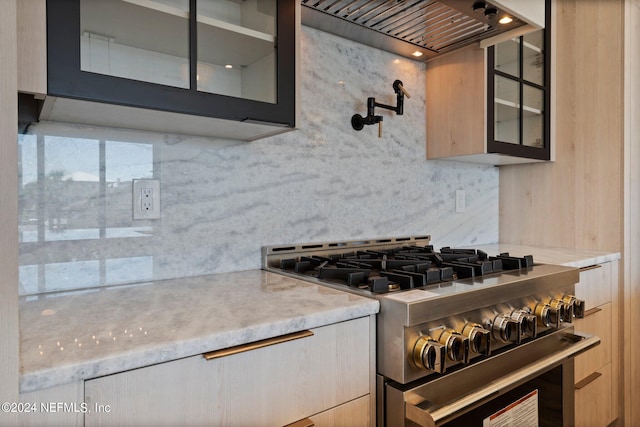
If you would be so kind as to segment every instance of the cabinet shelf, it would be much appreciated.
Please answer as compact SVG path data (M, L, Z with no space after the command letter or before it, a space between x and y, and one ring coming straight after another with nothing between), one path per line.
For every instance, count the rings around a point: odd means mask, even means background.
M540 54L543 52L541 48L540 47L526 41L523 41L522 43L523 47L524 47L538 54Z
M543 53L542 48L531 43L527 41L523 41L522 45L525 49L525 58L535 56ZM503 54L503 63L512 63L517 64L518 62L517 50L506 49L502 52L510 53L510 55ZM520 45L520 39L511 39L507 42L512 42L516 44L516 45ZM125 0L128 1L133 1L131 0Z
M498 104L498 108L502 107L506 107L503 111L509 111L509 110L513 111L514 116L513 119L517 118L518 111L520 107L520 104L514 102L496 98L494 100L495 104ZM524 117L533 116L538 116L543 114L543 111L539 109L525 105L523 107Z
M118 41L125 45L134 46L133 42L127 44L127 40L136 38L135 47L155 52L160 52L176 56L184 55L186 46L183 39L176 37L176 41L169 45L164 39L161 44L159 40L151 38L140 44L139 23L148 18L150 11L178 19L163 19L166 25L165 32L171 34L178 34L186 29L186 23L189 17L189 12L181 8L155 0L123 0L119 8L112 4L108 5L109 13L118 13L120 20L104 19L100 20L109 28L99 28L83 29L89 32L101 34L118 34ZM216 45L210 49L202 50L199 60L210 64L221 65L231 64L235 67L242 67L252 64L273 52L273 48L276 38L271 34L259 31L199 13L197 19L200 33L198 37L204 40L225 40L224 44ZM99 2L91 2L93 7L98 7ZM130 32L136 36L127 37ZM115 28L113 22L119 22ZM105 11L101 6L101 12Z
M198 22L228 31L237 33L241 35L263 40L272 43L276 40L273 35L255 30L211 17L205 16L199 12L197 19ZM171 5L162 3L154 0L121 0L128 3L179 17L188 19L189 15L188 11Z

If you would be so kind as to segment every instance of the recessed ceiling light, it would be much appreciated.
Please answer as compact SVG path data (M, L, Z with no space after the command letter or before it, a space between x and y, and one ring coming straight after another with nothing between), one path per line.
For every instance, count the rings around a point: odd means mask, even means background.
M423 52L419 51L414 51L412 54L412 56L417 57L419 57L423 55Z
M512 22L513 20L512 18L508 16L503 16L498 22L501 24L507 24Z
M230 69L234 68L232 67L234 66L230 64L226 64L225 67L225 68Z

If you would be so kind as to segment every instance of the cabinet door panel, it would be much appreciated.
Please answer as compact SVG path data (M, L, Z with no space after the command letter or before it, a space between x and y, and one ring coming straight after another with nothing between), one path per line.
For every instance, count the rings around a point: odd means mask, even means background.
M44 1L33 0L29 1L17 1L17 38L18 54L17 58L18 80L18 91L27 93L40 94L45 94L47 90L46 62L47 58L46 45L46 5Z
M89 404L109 404L112 412L86 414L86 426L101 425L133 426L138 425L174 426L209 425L241 426L254 425L285 425L362 396L369 394L369 318L361 319L315 329L314 336L207 361L201 355L88 381L85 386L86 398Z
M544 85L544 32L538 31L523 35L523 79L541 86Z
M277 0L250 0L239 2L224 0L197 0L197 26L198 40L225 40L225 43L218 44L210 43L198 43L198 61L197 86L199 91L207 92L272 103L277 103L276 31L277 25Z
M18 414L18 425L22 427L79 427L83 426L83 420L84 416L83 412L95 409L92 407L84 406L84 384L80 381L31 392L20 394L20 402L35 406L31 406L31 411Z
M511 39L495 45L495 69L502 72L510 75L514 77L520 77L520 51L518 39Z
M615 419L613 405L618 403L613 401L611 392L613 383L611 364L610 364L598 370L599 376L593 381L581 388L575 390L575 426L584 427L606 427Z
M608 262L580 272L580 281L576 286L576 296L581 299L585 300L587 310L601 305L611 301L612 278L611 263Z
M155 1L128 0L124 1L80 0L80 60L81 70L89 72L189 89L189 0L175 1L170 5Z
M590 350L580 355L575 358L575 378L576 382L580 381L600 368L605 365L611 363L612 339L611 315L612 317L611 302L597 308L601 310L582 319L575 319L575 328L577 331L596 335L601 338L601 344Z
M495 76L495 139L502 142L518 144L520 140L520 90L518 82L501 76Z
M369 413L370 415L370 396L365 396L344 404L332 409L310 417L311 421L314 423L314 427L366 427L370 426Z
M523 120L522 118L523 134L522 141L523 145L528 146L541 148L545 146L544 135L544 91L525 84L523 87Z

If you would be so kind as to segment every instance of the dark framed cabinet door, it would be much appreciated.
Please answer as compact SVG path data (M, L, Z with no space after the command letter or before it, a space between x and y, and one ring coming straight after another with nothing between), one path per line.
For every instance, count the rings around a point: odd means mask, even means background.
M550 23L550 0L546 1L546 24L545 28L502 42L488 48L487 63L487 113L488 118L487 133L487 152L498 153L541 160L551 160L550 123L550 69L550 50L551 46Z
M295 128L296 106L296 0L47 0L47 95L57 97L234 121L288 128Z

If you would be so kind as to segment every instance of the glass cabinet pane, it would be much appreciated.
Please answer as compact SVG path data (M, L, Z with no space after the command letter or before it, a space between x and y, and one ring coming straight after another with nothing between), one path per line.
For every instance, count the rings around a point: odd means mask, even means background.
M495 109L495 121L494 128L496 141L519 144L520 138L520 115L519 111L520 105L520 97L519 82L503 77L495 75L495 97L494 101Z
M515 77L520 77L520 46L519 39L511 39L495 45L495 70L511 75Z
M542 86L544 82L544 30L540 30L524 35L523 40L523 79Z
M487 111L488 118L486 147L488 152L544 161L551 160L550 111L549 59L550 47L550 14L546 13L545 18L546 28L528 32L517 37L502 41L487 48L487 84L488 88ZM545 0L545 8L550 8L550 0Z
M80 8L81 70L101 74L183 88L189 88L189 0L80 0Z
M538 147L544 147L545 142L543 137L544 133L544 91L528 85L524 85L523 96L523 145Z
M197 89L201 91L272 103L277 103L276 86L276 32L277 0L197 0L197 29L198 49Z

